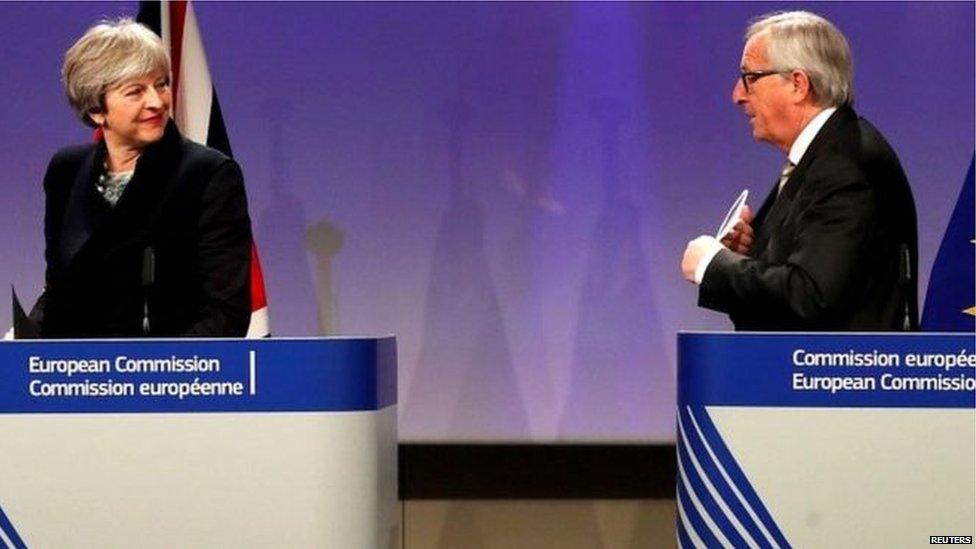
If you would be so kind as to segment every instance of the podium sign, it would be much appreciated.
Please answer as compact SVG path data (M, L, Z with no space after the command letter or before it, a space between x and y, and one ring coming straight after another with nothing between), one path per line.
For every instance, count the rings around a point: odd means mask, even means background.
M972 537L976 531L976 339L973 334L709 334L681 333L678 338L678 536L681 547L891 547L928 545L932 537Z
M396 353L394 338L373 339L12 341L0 344L0 541L10 547L388 547L397 546Z

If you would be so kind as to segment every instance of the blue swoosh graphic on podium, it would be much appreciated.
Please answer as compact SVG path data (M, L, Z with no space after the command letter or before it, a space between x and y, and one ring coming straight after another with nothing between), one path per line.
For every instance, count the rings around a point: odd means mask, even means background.
M11 548L11 543L13 549L27 549L26 545L21 538L0 506L0 545L6 548Z
M679 516L677 538L680 547L719 547L790 548L789 543L730 452L704 407L687 406L679 410L677 443L678 463L677 498Z

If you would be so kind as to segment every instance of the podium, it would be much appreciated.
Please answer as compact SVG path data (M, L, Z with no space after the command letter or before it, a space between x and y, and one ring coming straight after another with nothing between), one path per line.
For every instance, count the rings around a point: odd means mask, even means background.
M929 545L930 537L969 536L970 544L976 529L976 338L973 334L761 334L681 333L678 337L678 540L681 547L912 547Z
M0 547L398 547L396 395L396 347L394 337L367 339L11 341L0 345Z

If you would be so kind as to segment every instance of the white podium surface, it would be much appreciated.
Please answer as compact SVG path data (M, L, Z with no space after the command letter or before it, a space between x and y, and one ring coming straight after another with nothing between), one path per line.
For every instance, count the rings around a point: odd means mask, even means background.
M396 354L394 338L376 339L10 342L0 345L0 542L9 547L289 547L382 548L398 546L396 418Z

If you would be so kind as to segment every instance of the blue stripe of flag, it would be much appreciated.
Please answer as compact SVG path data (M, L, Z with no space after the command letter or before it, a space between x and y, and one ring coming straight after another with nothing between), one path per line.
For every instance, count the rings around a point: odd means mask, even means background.
M947 227L930 275L921 325L923 331L952 332L971 332L976 330L976 317L963 311L976 305L976 260L976 246L973 242L976 222L976 191L974 187L974 158L971 163Z

